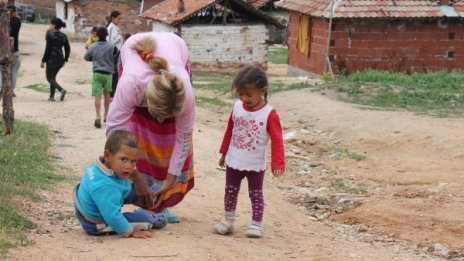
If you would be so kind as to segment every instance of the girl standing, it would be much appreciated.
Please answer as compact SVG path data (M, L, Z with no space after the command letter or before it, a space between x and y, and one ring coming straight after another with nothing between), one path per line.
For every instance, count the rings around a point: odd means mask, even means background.
M115 10L116 11L112 11L109 18L109 22L107 26L108 34L108 42L112 43L118 50L118 51L121 50L124 41L119 25L120 27L121 19L121 14L119 11ZM120 60L118 56L117 62L115 66L113 74L112 87L111 95L110 93L111 98L114 97L114 93L116 92L116 89L119 77L118 74L118 68L120 64Z
M224 201L225 215L224 219L214 225L213 230L217 233L223 235L232 233L235 216L235 211L239 192L242 179L246 178L248 182L249 196L252 206L252 220L246 231L248 237L258 238L262 236L262 222L264 210L263 187L264 176L266 167L266 150L270 137L271 143L272 157L271 166L273 175L277 177L284 175L285 166L284 149L280 120L274 108L267 103L268 87L268 80L264 71L256 67L249 66L240 70L233 83L232 89L240 99L235 102L228 124L220 150L222 154L218 164L222 167L226 166L226 180Z
M66 90L61 87L56 80L56 77L59 71L64 65L68 60L70 53L70 45L68 39L66 35L60 31L61 28L65 28L66 24L62 20L58 18L53 18L50 23L50 26L47 32L46 37L46 46L45 50L40 66L42 68L44 68L46 63L46 78L50 85L50 95L48 101L55 101L54 95L56 89L61 92L60 101L64 100L66 94ZM63 52L63 47L64 49L64 55Z

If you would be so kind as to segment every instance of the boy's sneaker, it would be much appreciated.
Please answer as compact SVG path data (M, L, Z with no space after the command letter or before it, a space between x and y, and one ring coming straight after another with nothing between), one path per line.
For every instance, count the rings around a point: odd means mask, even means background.
M213 227L213 231L218 234L223 235L231 234L233 231L233 224L232 224L225 220L221 220L221 221L214 225Z
M254 238L261 238L262 236L262 228L263 227L259 226L253 224L250 224L247 229L246 232L247 237Z
M63 89L62 93L61 91L60 101L64 101L66 93L67 93L67 91Z
M48 98L48 101L55 102L56 101L55 98L50 98L52 97Z

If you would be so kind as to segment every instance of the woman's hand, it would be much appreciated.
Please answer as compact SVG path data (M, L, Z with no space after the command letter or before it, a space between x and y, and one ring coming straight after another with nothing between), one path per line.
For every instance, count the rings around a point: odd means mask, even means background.
M168 190L172 188L175 183L177 176L172 174L168 173L165 180L164 180L162 185L160 189L157 191L153 193L154 198L156 198L156 202L154 204L154 209L157 209L161 204L163 200L164 196Z
M219 166L223 168L225 167L225 158L226 154L222 154L222 155L219 161Z
M146 180L141 173L140 173L136 170L134 170L130 177L134 185L137 198L137 200L136 205L145 208L149 209L153 208L154 201L153 200L151 191Z
M41 62L40 67L42 68L46 67L45 66L44 62Z
M131 235L130 236L134 238L150 238L152 237L152 233L148 231L142 231L134 229Z

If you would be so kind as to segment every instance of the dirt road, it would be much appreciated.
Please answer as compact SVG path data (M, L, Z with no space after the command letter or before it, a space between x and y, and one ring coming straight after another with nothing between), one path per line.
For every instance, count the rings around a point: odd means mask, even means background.
M104 129L93 128L94 108L89 85L81 82L91 80L91 63L83 61L84 47L82 43L73 42L71 60L58 75L58 80L68 91L65 102L47 102L47 93L34 91L23 87L33 84L46 83L44 71L39 66L44 44L45 26L25 24L21 30L20 47L22 54L22 66L14 101L16 116L20 120L35 121L47 124L53 133L53 146L50 152L55 161L57 171L70 179L51 192L40 192L44 202L23 202L24 209L39 227L28 233L35 245L10 251L8 258L22 260L131 260L135 259L198 260L436 260L449 257L459 261L464 248L464 222L462 164L462 132L464 125L461 119L438 119L401 112L371 110L340 102L323 93L304 90L274 94L270 101L279 113L286 133L293 134L294 138L286 141L289 168L285 178L281 180L267 175L265 182L265 202L264 238L248 239L244 233L250 218L250 205L245 188L240 195L236 231L232 236L220 236L212 233L211 227L222 215L224 172L217 170L218 150L226 124L229 109L198 107L195 141L196 186L184 201L172 211L183 218L180 224L171 224L163 230L155 231L152 239L124 239L118 236L92 237L83 233L73 215L71 190L80 177L82 170L101 154L105 138ZM348 156L349 151L366 157L358 162Z

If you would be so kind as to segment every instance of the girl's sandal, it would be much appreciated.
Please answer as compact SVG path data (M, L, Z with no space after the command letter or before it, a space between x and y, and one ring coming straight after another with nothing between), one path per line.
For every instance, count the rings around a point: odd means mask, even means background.
M261 227L256 225L250 224L247 229L246 232L246 236L252 238L258 238L262 237L262 229Z
M230 234L233 232L233 228L232 224L231 224L225 220L221 220L221 221L214 225L213 228L214 232L218 233L216 234L225 235Z

